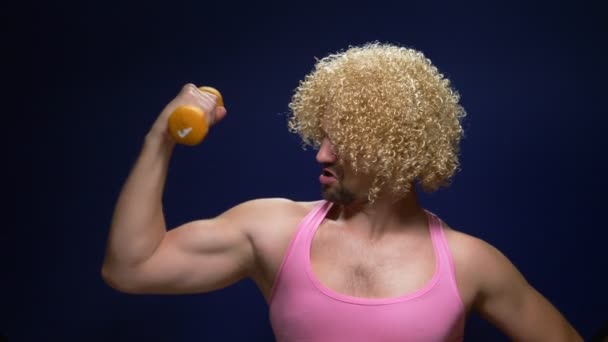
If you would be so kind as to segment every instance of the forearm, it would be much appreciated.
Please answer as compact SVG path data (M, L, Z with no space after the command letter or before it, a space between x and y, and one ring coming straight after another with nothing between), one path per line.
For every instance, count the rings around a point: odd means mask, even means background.
M162 197L170 159L174 145L169 139L158 138L151 136L147 136L141 152L122 189L116 204L112 219L107 248L103 268L104 273L121 272L136 266L150 257L161 241L167 231L164 218L162 204Z

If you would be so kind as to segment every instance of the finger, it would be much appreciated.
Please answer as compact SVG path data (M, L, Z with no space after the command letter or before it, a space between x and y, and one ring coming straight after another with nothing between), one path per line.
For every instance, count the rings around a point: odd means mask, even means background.
M222 106L218 106L216 109L215 114L215 118L214 123L216 123L220 121L226 116L227 112L226 108Z
M180 94L194 93L194 90L198 90L195 85L191 83L186 83L182 88L180 92Z
M193 91L193 95L198 99L206 101L213 101L214 104L217 103L217 97L216 95L209 92L202 91L199 89L197 87L195 91Z

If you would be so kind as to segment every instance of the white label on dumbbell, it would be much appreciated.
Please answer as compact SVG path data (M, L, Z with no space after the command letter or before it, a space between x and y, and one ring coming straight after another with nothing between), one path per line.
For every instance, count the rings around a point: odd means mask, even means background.
M177 132L180 138L184 138L186 136L191 132L192 128L193 127L189 127L181 130L178 130Z

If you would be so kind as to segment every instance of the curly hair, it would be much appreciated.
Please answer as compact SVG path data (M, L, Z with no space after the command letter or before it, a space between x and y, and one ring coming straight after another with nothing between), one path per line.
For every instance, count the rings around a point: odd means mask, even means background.
M373 181L367 198L373 203L381 191L387 191L392 196L400 198L409 192L413 182L418 181L424 192L432 192L443 186L449 185L451 178L458 168L459 142L464 133L460 121L467 114L459 102L460 96L451 86L449 79L445 78L422 52L399 46L374 42L346 50L317 60L314 70L299 83L289 105L291 112L288 122L289 130L300 135L304 146L319 147L324 137L328 137L334 145L337 156L357 173L372 175Z

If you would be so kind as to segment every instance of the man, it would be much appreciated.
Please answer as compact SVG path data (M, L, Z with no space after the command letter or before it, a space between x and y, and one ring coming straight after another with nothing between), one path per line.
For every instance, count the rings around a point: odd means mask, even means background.
M466 316L474 309L516 341L582 341L577 332L543 296L534 290L506 257L486 242L453 229L417 203L415 182L428 192L447 184L458 166L458 145L462 135L461 120L465 114L455 90L422 53L411 49L376 43L352 48L322 59L296 90L291 103L290 129L300 134L305 142L319 149L316 158L323 168L320 180L324 200L313 202L298 202L285 199L257 199L238 205L215 218L195 221L167 231L163 216L161 198L170 157L175 144L167 132L168 115L180 105L195 105L208 112L213 125L226 115L225 107L216 108L216 98L188 84L162 112L145 139L144 147L119 197L113 219L102 275L109 285L126 293L200 293L222 288L249 276L254 280L269 304L272 327L278 341L431 341L462 340Z

